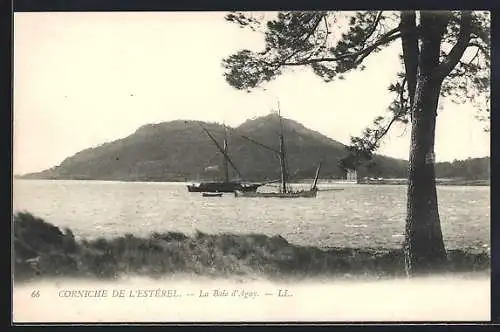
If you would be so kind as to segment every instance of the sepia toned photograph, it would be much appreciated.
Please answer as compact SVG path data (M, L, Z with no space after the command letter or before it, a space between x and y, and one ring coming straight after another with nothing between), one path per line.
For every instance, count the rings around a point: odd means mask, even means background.
M191 12L18 12L13 14L13 213L12 227L13 323L62 323L349 322L440 322L489 321L491 313L490 270L490 13L486 11L369 11Z

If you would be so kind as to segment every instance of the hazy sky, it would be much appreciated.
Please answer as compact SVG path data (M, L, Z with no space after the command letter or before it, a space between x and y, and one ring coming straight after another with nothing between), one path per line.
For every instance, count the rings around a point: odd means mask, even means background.
M296 69L265 85L266 91L260 89L250 93L233 89L224 81L221 59L242 48L260 49L263 44L262 35L239 27L223 20L224 13L161 13L130 12L126 13L14 13L14 174L43 170L56 165L69 156L83 149L130 135L141 125L177 119L194 119L226 123L235 126L249 118L268 114L279 98L282 114L343 143L348 143L350 135L357 135L378 115L384 113L392 98L387 90L400 66L397 56L400 49L399 43L367 59L365 71L346 74L345 79L327 84L306 69ZM489 134L482 131L483 125L473 118L476 111L470 104L457 105L444 101L437 123L436 154L437 161L442 161L489 155ZM378 152L393 157L408 159L410 128L395 127Z

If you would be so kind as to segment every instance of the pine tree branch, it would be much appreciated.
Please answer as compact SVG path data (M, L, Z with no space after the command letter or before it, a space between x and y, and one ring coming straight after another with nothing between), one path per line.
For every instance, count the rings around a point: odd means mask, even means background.
M407 79L405 76L401 84L401 88L399 92L399 97L400 107L398 111L394 114L388 124L382 129L375 129L374 139L369 144L369 148L373 150L377 148L379 143L386 135L390 130L393 124L397 121L402 119L404 115L408 112L407 101L404 97L405 86L407 85Z
M328 27L327 16L326 14L322 14L319 18L319 19L311 30L308 35L303 41L307 41L317 29L322 20L324 22L325 28L326 31L324 40L322 46L325 46L328 40L329 29ZM307 60L311 58L318 50L316 50L318 49L310 51L310 53L302 60ZM292 57L288 57L283 61L285 62L291 58ZM281 66L278 64L276 68L277 69ZM295 52L295 56L297 53L299 52Z
M397 115L398 115L398 117L403 114L403 109L406 113L407 109L407 105L404 95L405 86L408 80L407 81L407 77L404 77L400 92L399 91L400 102L401 108Z
M460 24L460 30L457 42L443 61L437 67L437 74L440 79L444 79L453 69L458 63L469 44L471 36L472 26L472 11L462 11L461 15Z
M306 42L313 34L317 29L319 25L323 19L324 17L326 20L326 14L321 14L320 16L316 16L316 21L302 41L302 42ZM301 50L297 49L283 59L282 62L285 62L289 60L301 52ZM275 68L273 69L276 70L282 65L280 64L274 64ZM312 21L314 17L307 22L308 23ZM313 53L311 53L307 58L311 57Z
M403 78L399 92L400 106L399 110L394 114L388 124L383 127L379 124L379 119L382 119L382 116L376 119L373 124L379 128L374 129L366 128L364 134L364 138L355 138L355 144L350 147L355 150L370 154L370 153L378 148L378 144L385 136L390 130L393 124L397 121L401 119L407 112L406 100L403 96L406 84L406 78ZM362 147L356 146L356 145L361 143Z
M368 33L361 44L364 49L366 43L376 30L376 28L381 20L383 11L380 11L378 12L373 24L370 29Z
M333 62L342 60L348 58L355 58L361 56L365 57L378 47L384 44L386 44L400 37L401 35L399 32L399 27L390 31L382 36L379 40L375 42L371 45L359 51L345 54L337 57L326 57L309 59L295 62L286 62L284 61L276 63L267 63L270 65L277 65L278 69L281 66L297 66L310 64L322 62Z
M374 146L375 147L378 143L389 131L392 125L406 113L407 109L405 106L404 98L403 95L405 87L405 86L407 82L406 76L403 80L401 90L399 94L400 100L400 111L393 115L393 116L391 120L386 127L380 134L377 131L377 135L375 139Z

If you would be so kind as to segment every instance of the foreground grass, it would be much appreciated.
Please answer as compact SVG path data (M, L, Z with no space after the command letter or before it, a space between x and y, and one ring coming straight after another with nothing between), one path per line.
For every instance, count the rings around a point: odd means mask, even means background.
M62 230L27 212L19 212L14 215L14 277L17 282L44 277L74 277L115 278L125 274L158 277L175 273L183 273L217 277L242 276L277 278L289 277L300 278L319 276L335 276L339 277L368 275L379 277L400 276L404 274L403 251L395 249L321 248L297 246L289 243L279 235L271 237L259 234L236 235L232 234L220 234L212 235L198 232L192 237L178 232L154 233L147 238L140 238L130 234L110 239L99 238L91 241L87 240L76 241L71 229ZM448 251L449 264L448 272L467 272L488 270L490 266L490 258L487 252L475 253L459 250Z

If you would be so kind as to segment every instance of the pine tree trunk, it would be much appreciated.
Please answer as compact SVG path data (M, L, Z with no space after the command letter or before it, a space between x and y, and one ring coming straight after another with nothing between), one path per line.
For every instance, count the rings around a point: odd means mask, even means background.
M412 275L439 271L444 266L446 255L439 218L434 165L434 144L437 104L439 93L435 83L430 80L421 79L417 88L417 104L421 103L420 111L415 112L412 121L411 147L410 152L409 181L407 196L407 212L405 242L406 262L407 274Z
M438 65L441 39L446 23L441 15L423 13L421 20L421 47L418 62L418 73L414 103L412 109L412 125L408 180L406 230L405 235L405 265L408 276L413 276L441 271L446 265L446 255L439 218L434 165L434 144L437 109L442 80L435 75L435 69Z

